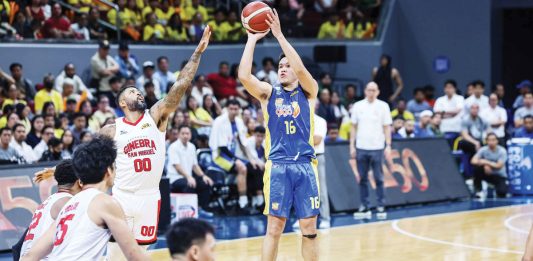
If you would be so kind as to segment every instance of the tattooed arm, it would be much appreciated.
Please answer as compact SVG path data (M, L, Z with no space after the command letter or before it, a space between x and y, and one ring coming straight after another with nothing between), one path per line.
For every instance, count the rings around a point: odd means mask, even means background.
M160 131L165 131L167 126L167 122L170 114L178 108L180 101L187 89L191 86L199 64L202 52L203 53L208 45L211 32L210 28L208 25L204 31L202 38L195 51L184 68L181 71L178 78L169 91L166 97L158 102L149 110L152 117L157 124Z

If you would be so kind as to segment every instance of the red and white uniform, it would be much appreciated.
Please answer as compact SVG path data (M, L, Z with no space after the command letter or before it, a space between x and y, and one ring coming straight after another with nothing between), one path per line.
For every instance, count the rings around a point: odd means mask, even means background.
M62 209L56 220L56 231L54 239L53 249L49 256L50 260L58 261L65 260L99 260L103 256L108 242L111 236L111 232L107 229L96 225L90 218L88 214L90 204L95 197L104 193L94 188L90 188L77 194L68 201Z
M147 109L144 114L134 123L129 122L123 117L116 120L116 132L114 138L118 152L116 162L116 175L112 191L114 197L121 205L125 213L127 222L139 244L151 244L155 242L160 208L160 196L159 185L164 166L166 153L165 132L161 132Z
M25 255L31 248L36 240L41 237L54 222L56 220L52 219L50 211L56 202L61 199L67 197L71 198L73 196L71 194L64 192L59 192L49 196L36 210L33 215L32 220L28 228L21 250L21 256ZM47 258L43 258L43 260L47 260Z

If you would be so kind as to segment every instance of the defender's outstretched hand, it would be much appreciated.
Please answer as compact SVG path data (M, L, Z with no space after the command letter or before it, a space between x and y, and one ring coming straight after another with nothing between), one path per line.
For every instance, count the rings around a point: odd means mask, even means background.
M253 40L258 41L267 35L270 31L270 29L266 31L261 33L254 33L247 30L248 39L249 39Z
M209 26L205 26L207 27L205 28L201 39L196 49L196 52L200 53L200 54L204 52L207 47L209 43L209 40L211 36L211 29Z
M277 13L276 9L273 9L273 14L267 14L267 18L266 22L269 26L273 34L276 38L282 35L281 27L279 17Z

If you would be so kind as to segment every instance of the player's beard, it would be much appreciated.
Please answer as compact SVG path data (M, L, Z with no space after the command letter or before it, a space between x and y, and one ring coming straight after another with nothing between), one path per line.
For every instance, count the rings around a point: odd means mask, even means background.
M136 100L136 101L127 104L129 112L130 111L135 111L144 112L146 110L147 106L145 102L144 101L140 101Z

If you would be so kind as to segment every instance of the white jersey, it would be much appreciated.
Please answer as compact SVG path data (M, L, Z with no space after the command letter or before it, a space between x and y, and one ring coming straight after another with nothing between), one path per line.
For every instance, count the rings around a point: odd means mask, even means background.
M111 232L107 229L101 227L95 224L90 218L88 214L88 209L90 204L97 195L104 193L94 188L90 188L79 193L69 200L62 209L56 221L56 231L54 239L53 249L49 256L49 260L99 260L104 254L108 242L111 236Z
M31 248L34 242L44 234L47 230L55 221L51 215L51 210L54 204L59 200L66 197L72 198L71 194L64 192L59 192L49 196L36 210L33 215L32 220L29 226L26 234L24 240L21 250L21 256L26 254ZM47 261L47 258L42 259Z
M130 123L123 117L116 120L116 131L114 139L116 143L117 150L116 167L116 176L114 182L114 187L126 191L135 192L141 190L159 190L159 184L164 167L166 151L165 136L165 132L161 132L152 118L148 110L146 111L136 123Z

